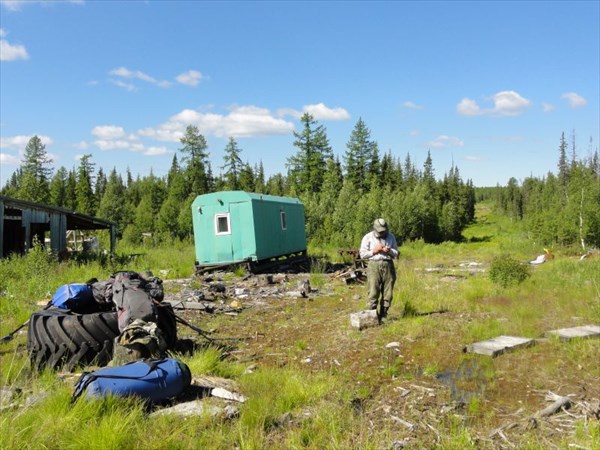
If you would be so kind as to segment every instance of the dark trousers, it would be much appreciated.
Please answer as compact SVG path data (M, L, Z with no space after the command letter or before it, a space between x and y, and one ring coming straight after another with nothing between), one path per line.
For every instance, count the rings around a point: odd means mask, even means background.
M372 260L368 262L367 273L368 292L367 305L367 309L377 310L380 319L387 315L387 311L391 305L393 297L393 290L396 278L396 271L392 260Z

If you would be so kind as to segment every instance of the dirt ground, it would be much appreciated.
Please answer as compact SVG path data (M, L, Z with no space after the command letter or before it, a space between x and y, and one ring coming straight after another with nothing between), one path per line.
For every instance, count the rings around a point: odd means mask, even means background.
M214 338L239 339L215 341L228 346L228 357L237 362L258 367L293 367L308 373L326 371L340 377L355 394L351 403L358 413L364 414L373 428L394 429L395 448L430 442L444 443L444 436L462 426L468 426L471 443L480 448L521 448L534 442L538 448L590 448L579 444L591 442L586 426L594 423L597 428L600 417L600 382L595 369L588 370L600 353L598 340L594 340L593 348L578 360L577 347L566 350L569 354L556 354L556 343L543 343L494 358L463 353L464 346L470 343L457 340L455 331L474 321L485 320L489 313L444 311L403 318L402 304L392 305L389 320L383 325L358 331L350 325L350 314L364 309L365 286L360 283L347 284L343 275L347 267L333 273L321 275L320 289L306 286L309 274L277 274L236 278L223 273L206 275L202 278L165 281L165 299L175 303L189 301L206 304L205 310L179 309L175 312L206 331L210 330ZM568 397L568 406L545 417L539 413L556 400L550 393ZM194 332L180 325L180 336L198 337ZM510 303L510 299L500 297L489 300L501 305ZM461 282L458 278L445 282Z

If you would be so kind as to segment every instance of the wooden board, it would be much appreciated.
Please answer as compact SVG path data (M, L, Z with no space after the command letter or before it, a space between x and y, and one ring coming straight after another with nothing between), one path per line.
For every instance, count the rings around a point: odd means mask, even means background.
M600 338L600 326L596 325L587 325L583 326L553 330L547 332L546 335L551 337L551 335L558 336L561 341L568 341L572 339L579 338L593 338L591 337Z
M206 310L206 306L204 303L192 301L167 300L165 300L164 303L169 303L175 309L185 309L202 310Z
M507 351L514 350L518 348L527 347L534 344L536 340L522 337L504 336L500 336L498 337L468 345L465 349L466 352L475 353L495 357Z

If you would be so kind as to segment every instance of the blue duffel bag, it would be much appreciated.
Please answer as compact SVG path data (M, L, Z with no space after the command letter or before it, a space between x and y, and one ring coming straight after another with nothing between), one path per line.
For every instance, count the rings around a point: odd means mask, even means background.
M51 302L52 306L62 309L68 309L76 313L87 313L98 312L98 305L94 300L92 288L87 284L66 284L59 287L53 296Z
M142 360L126 364L122 366L105 368L89 373L84 373L76 383L73 397L73 401L84 394L88 399L103 398L109 395L120 396L136 396L153 403L160 403L179 395L191 384L191 374L188 366L180 360L171 358L165 358L158 360Z

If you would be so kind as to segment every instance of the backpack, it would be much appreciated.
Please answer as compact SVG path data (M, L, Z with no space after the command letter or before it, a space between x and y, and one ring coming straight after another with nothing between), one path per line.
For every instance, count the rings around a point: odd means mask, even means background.
M112 300L117 309L118 317L118 325L121 332L131 323L137 319L147 322L157 322L157 317L156 308L153 300L146 290L147 282L135 272L120 272L115 275L112 287Z

